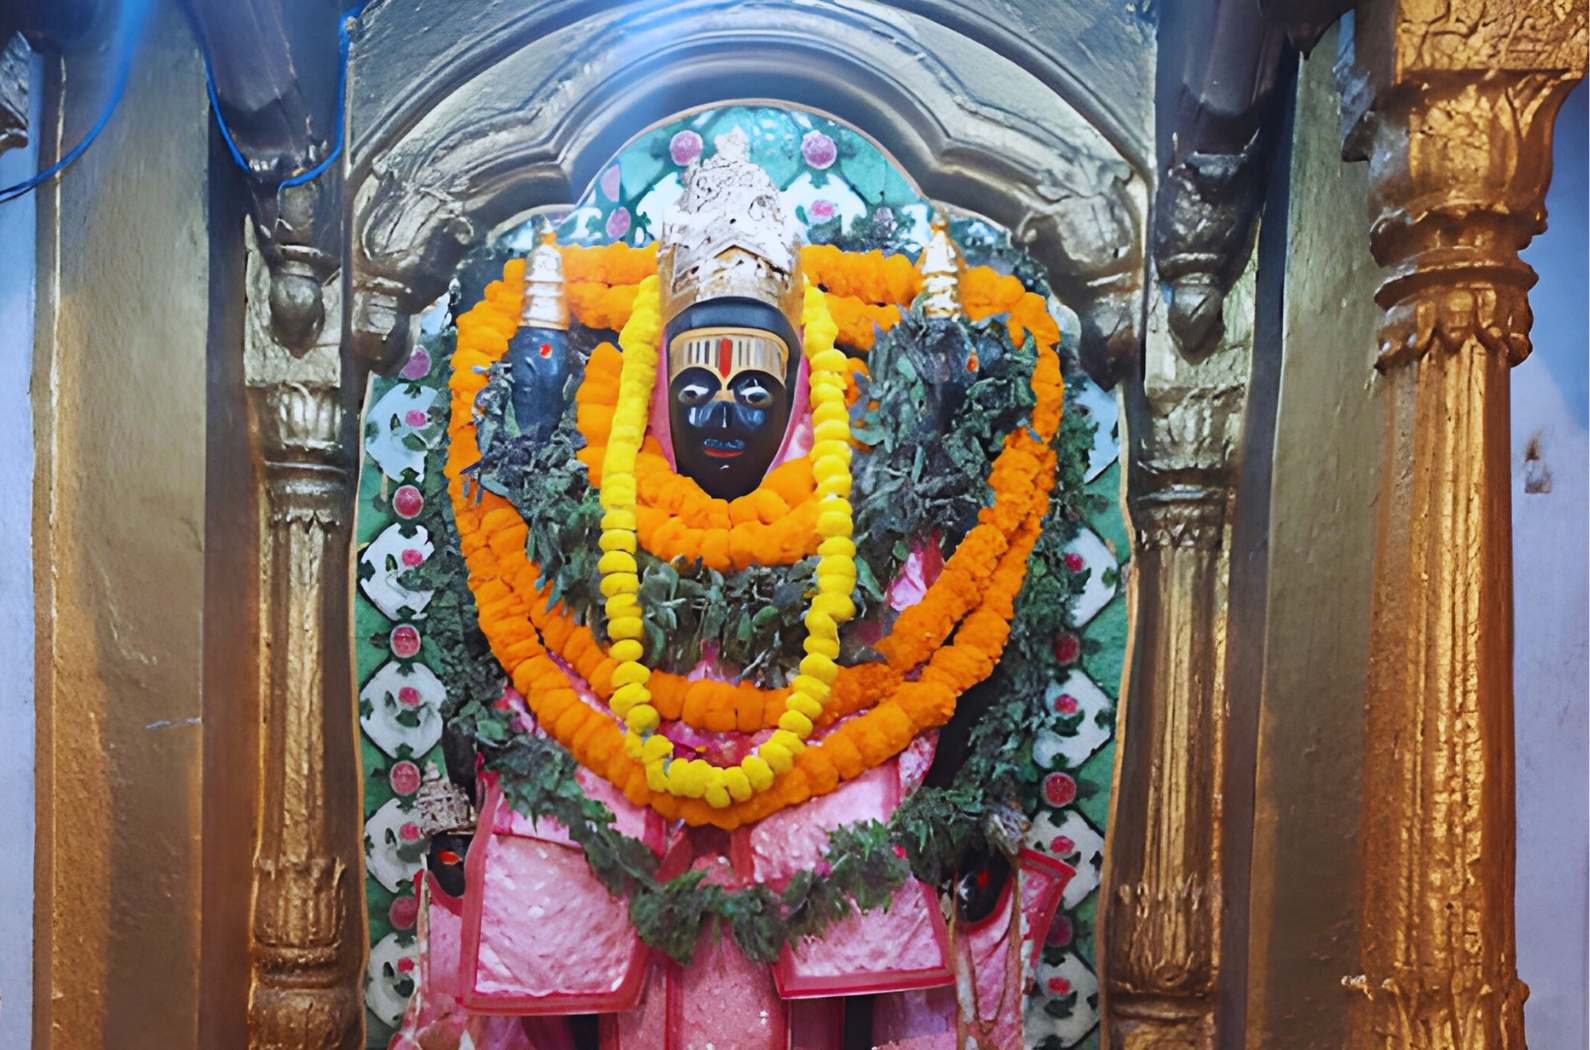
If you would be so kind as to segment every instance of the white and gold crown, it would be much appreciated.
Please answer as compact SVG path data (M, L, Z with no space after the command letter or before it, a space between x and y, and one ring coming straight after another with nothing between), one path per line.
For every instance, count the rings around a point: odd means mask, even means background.
M475 829L476 815L468 795L460 786L445 778L434 763L427 763L421 786L416 796L414 805L415 821L423 835L428 837L441 833L466 833Z
M785 211L776 185L768 174L748 158L749 139L739 127L715 139L716 154L708 160L692 163L682 175L684 192L666 213L660 238L659 273L663 324L698 302L727 297L753 299L778 309L798 331L803 295L800 279L799 226Z

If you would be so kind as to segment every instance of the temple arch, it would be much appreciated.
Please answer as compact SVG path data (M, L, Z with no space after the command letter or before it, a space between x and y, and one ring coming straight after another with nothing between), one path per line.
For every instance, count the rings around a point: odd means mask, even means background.
M373 11L353 62L353 137L347 198L351 203L350 324L357 354L381 370L397 367L412 341L412 319L444 290L455 262L499 222L538 206L569 203L621 144L671 113L743 97L771 99L829 113L878 141L932 199L978 212L1004 226L1048 268L1057 289L1082 316L1084 361L1099 380L1111 383L1140 332L1146 185L1141 152L1121 146L1120 122L1098 121L1099 104L1081 106L1016 61L955 29L915 14L860 6L752 7L707 2L664 9L607 8L531 33L520 23L474 34L470 50L446 55L451 71L444 88L414 90L385 101L359 84L392 28ZM372 73L372 82L394 89L393 75Z

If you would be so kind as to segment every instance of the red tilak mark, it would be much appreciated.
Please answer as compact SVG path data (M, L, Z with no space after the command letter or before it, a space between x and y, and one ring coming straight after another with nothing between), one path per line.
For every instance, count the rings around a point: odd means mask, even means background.
M437 858L441 863L448 865L456 865L462 862L462 858L455 852L447 850L438 851Z
M989 881L989 873L986 868L978 872L976 879L977 884L979 888L986 888Z
M549 358L552 356L552 346L548 343L542 343L539 348L540 357Z
M729 376L732 364L732 357L733 341L728 337L722 337L718 343L719 367L720 374L725 378Z

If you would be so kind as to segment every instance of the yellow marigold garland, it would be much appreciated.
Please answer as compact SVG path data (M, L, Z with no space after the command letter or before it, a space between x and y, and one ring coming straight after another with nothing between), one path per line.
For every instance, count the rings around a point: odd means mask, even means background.
M996 498L919 603L904 612L884 644L889 662L841 668L821 724L855 715L795 756L792 770L777 777L771 788L725 808L651 789L644 767L627 755L622 731L610 715L581 700L564 666L576 672L602 697L611 697L616 661L562 605L549 603L550 586L524 554L525 523L507 499L464 486L464 471L479 459L471 411L489 365L505 353L522 303L524 260L511 260L477 306L460 318L453 364L450 440L445 474L483 632L540 724L584 766L618 786L631 801L693 825L710 824L729 830L831 790L902 751L916 734L948 721L960 692L986 677L1000 658L1032 545L1037 540L1054 480L1055 455L1047 445L1059 426L1063 389L1054 343L1059 338L1040 298L980 267L963 276L963 304L969 289L988 292L966 307L973 318L1008 311L1013 338L1032 332L1040 355L1031 380L1036 399L1031 428L1008 435L988 481ZM701 685L658 674L670 687L669 715ZM741 731L749 731L755 711L780 697L772 690L743 708ZM632 249L622 261L637 266L648 262ZM915 668L920 680L904 680Z
M657 277L641 280L628 323L619 336L624 360L601 472L600 502L603 509L600 572L613 659L611 710L626 722L625 752L644 766L650 789L681 797L702 798L716 810L771 788L776 774L789 772L821 715L838 672L839 626L855 614L851 595L856 582L852 528L849 421L845 401L846 357L833 347L837 331L820 290L807 285L803 312L804 350L809 364L815 440L812 452L818 495L816 529L822 538L817 569L818 591L804 619L806 652L773 736L736 767L720 768L702 759L674 759L672 742L655 733L662 721L648 686L652 671L643 663L645 626L638 598L636 461L644 436L656 379L661 328Z

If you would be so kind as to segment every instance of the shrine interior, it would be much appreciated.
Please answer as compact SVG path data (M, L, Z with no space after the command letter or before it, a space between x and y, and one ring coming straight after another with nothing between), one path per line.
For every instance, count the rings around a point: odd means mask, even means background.
M0 1050L1258 1050L1538 1050L1590 1046L1590 123L1586 0L580 0L0 0L0 531L0 815L15 844L0 893Z

